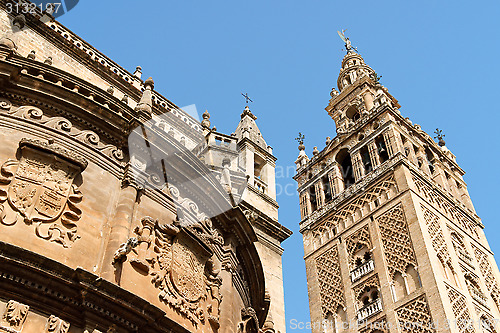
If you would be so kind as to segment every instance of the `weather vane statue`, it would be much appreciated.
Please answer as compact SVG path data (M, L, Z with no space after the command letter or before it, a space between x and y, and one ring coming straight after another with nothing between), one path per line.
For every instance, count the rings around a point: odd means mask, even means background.
M348 29L345 29L341 31L337 31L340 38L344 41L345 45L345 47L348 53L352 52L356 52L357 54L357 48L353 47L352 46L350 41L348 37L345 36L345 31Z
M435 139L439 140L438 141L439 146L442 147L446 145L444 138L445 136L440 129L436 129L436 131L434 133L436 134Z

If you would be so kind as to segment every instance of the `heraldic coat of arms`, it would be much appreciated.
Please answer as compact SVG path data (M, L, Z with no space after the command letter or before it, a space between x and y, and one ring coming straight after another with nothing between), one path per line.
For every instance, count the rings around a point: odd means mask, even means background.
M81 193L73 182L78 175L88 166L86 160L55 145L37 140L22 139L20 143L20 160L9 159L0 167L0 222L4 225L11 226L22 220L28 225L35 225L35 232L38 237L62 244L65 247L70 247L74 241L78 239L76 222L80 219L81 210L77 207L82 198Z

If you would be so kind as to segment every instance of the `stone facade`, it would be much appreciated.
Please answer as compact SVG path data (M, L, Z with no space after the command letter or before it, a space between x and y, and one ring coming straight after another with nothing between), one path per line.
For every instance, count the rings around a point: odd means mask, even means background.
M257 127L256 118L247 107L233 135L225 135L210 127L210 115L206 112L201 123L154 90L153 79L142 80L140 67L132 75L60 24L49 13L35 12L22 15L7 15L5 0L0 3L0 332L38 333L43 332L79 333L118 332L285 332L283 288L281 261L282 243L292 233L278 222L274 169L276 160Z
M476 214L463 179L464 172L438 132L439 145L417 125L401 115L398 102L378 81L379 77L347 43L347 53L342 62L337 89L332 89L331 98L326 110L335 122L338 134L333 139L327 138L326 147L320 151L315 147L311 159L305 154L303 140L299 147L300 153L296 163L301 216L300 228L303 238L313 332L496 332L494 318L499 318L499 272L483 231L484 227Z

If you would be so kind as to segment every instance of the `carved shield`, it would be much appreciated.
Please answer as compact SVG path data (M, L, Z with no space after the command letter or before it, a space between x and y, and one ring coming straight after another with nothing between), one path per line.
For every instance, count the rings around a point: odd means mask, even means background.
M8 194L8 198L11 205L28 221L43 221L48 222L57 219L62 213L65 207L73 181L78 171L76 167L69 163L53 155L42 154L32 149L26 147L22 149L22 155L15 175L9 187Z
M172 246L172 257L173 255L171 274L172 281L179 294L187 300L193 302L199 300L206 292L204 275L205 265L207 258L201 252L196 250L197 245L193 244L190 246L185 243L182 238L176 238Z

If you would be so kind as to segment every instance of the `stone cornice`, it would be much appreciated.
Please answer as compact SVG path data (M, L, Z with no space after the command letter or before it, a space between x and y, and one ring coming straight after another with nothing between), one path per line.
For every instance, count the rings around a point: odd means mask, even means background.
M102 279L96 275L80 268L74 269L33 252L2 242L0 242L0 284L8 286L8 290L3 287L0 292L2 298L13 292L23 298L26 303L33 309L45 312L49 311L60 314L77 326L85 327L87 320L104 327L108 327L114 324L129 331L149 333L158 332L170 332L187 333L188 331L168 317L164 311L144 299L133 294L115 284Z
M43 15L37 7L33 16L29 13L25 13L26 21L26 27L31 29L41 35L56 47L80 62L97 76L103 79L129 96L129 97L137 102L142 94L141 90L144 84L142 80L136 77L99 51L53 18L44 23L40 19ZM159 115L172 110L174 114L186 127L201 133L202 128L199 122L172 102L154 90L153 94L154 112ZM0 9L5 10L5 1L0 1ZM24 0L12 0L20 3Z
M31 147L36 149L45 151L58 156L80 167L80 170L83 171L87 167L88 163L86 159L72 151L67 150L61 147L49 142L45 142L38 140L24 138L20 141L19 145L21 148L26 147Z

